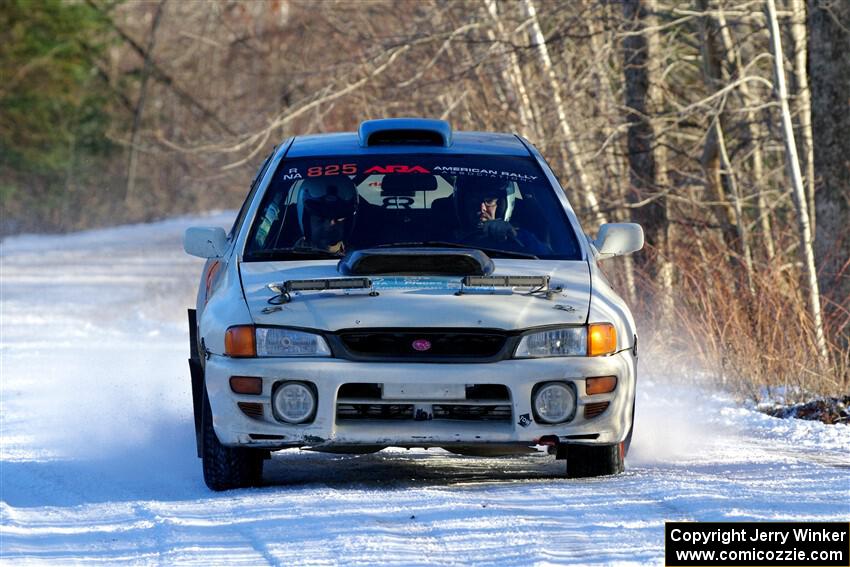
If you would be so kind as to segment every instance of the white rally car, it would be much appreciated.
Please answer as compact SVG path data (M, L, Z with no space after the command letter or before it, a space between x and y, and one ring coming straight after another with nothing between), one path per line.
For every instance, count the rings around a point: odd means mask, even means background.
M293 137L277 147L261 167L231 230L197 227L186 230L184 246L187 253L206 258L195 310L189 310L192 379L197 447L207 485L215 490L254 485L261 480L263 462L274 450L297 447L320 451L366 453L389 447L440 447L453 452L476 455L512 455L543 446L565 462L569 478L621 473L632 432L638 340L632 315L597 267L597 261L641 249L643 230L636 224L604 224L593 242L585 235L555 176L538 151L517 135L452 131L447 122L422 119L389 119L364 122L358 132Z

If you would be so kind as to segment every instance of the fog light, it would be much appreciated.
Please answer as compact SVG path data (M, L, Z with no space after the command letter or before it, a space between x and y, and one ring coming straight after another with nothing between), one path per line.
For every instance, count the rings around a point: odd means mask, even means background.
M273 407L278 418L289 423L297 424L307 421L313 417L316 405L316 398L312 388L305 384L300 382L286 382L277 388L273 397Z
M532 395L532 404L536 418L545 423L559 423L568 420L572 415L576 406L576 400L573 391L567 384L560 382L551 382L540 385Z

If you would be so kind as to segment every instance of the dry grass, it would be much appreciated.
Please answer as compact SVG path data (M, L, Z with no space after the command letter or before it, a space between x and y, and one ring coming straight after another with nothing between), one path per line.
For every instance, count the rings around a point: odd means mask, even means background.
M850 349L847 345L846 328L838 324L840 317L827 318L829 361L825 368L821 367L816 346L814 329L806 304L804 290L796 283L801 280L795 266L769 263L759 266L754 275L754 294L748 290L743 273L728 261L728 249L703 241L699 247L678 249L674 259L676 282L673 292L673 317L666 322L661 313L660 290L648 275L637 271L637 301L633 306L642 340L642 359L651 361L652 368L668 376L687 378L696 375L707 378L738 397L758 401L779 399L791 403L806 401L819 396L841 396L850 392Z

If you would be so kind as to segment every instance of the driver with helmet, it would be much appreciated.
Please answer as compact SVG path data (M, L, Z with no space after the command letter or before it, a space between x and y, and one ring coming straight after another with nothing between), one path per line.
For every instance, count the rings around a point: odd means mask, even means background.
M295 244L295 248L313 248L325 250L332 253L345 254L345 244L350 238L354 225L357 209L358 195L354 182L345 175L339 176L324 176L307 178L302 182L297 202L297 212L299 224L303 235Z
M532 233L522 228L514 227L510 222L516 203L517 187L512 180L472 176L460 176L456 179L454 196L456 211L460 224L458 238L462 243L484 247L527 252L531 254L546 254L550 249Z

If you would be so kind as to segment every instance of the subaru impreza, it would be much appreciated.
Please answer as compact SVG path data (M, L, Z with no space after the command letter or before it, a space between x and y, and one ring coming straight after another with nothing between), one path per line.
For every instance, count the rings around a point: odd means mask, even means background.
M205 259L195 308L189 310L190 364L197 447L206 484L215 491L259 484L264 462L273 451L292 448L341 453L369 453L389 447L438 448L467 455L515 455L545 447L557 459L565 459L568 478L621 473L632 434L637 362L637 334L632 314L597 266L601 260L639 250L644 245L642 228L632 223L602 224L594 240L585 234L563 188L539 152L522 136L500 133L454 132L448 122L425 119L386 119L363 122L357 132L296 136L281 143L262 164L231 229L193 226L184 236L185 252Z

